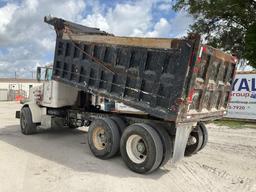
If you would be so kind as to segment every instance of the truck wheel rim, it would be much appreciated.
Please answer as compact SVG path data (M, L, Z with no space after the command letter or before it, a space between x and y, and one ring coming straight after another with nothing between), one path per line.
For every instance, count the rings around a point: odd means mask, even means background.
M147 152L146 148L145 143L142 137L138 135L131 135L127 140L126 144L126 148L127 154L131 161L133 161L135 163L139 164L144 162L147 156Z
M188 139L187 145L193 145L197 143L197 138L193 136L190 135Z
M101 150L105 149L107 142L106 133L105 135L105 131L102 127L98 127L94 129L93 134L93 143L95 147L97 150Z

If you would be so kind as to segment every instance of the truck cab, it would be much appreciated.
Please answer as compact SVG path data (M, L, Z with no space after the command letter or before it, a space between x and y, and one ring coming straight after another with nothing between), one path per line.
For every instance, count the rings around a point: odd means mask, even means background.
M51 129L49 128L58 129L66 126L65 108L75 105L77 99L78 93L78 89L52 79L52 66L47 66L43 67L38 67L36 76L38 81L43 83L40 86L32 87L29 93L29 98L27 102L22 105L21 111L16 111L16 117L20 118L21 126L22 133L27 134L32 134L36 133L38 129Z
M52 79L52 72L53 70L51 66L48 66L44 67L38 67L37 70L37 80L42 82L42 86L37 87L33 90L32 91L31 98L32 102L34 100L37 104L41 106L53 108L57 108L74 105L76 101L78 93L78 89L57 81L53 80Z

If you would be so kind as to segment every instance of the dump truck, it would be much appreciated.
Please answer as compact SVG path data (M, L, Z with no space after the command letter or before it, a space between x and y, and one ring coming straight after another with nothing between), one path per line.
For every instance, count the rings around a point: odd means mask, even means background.
M231 91L231 85L235 74L236 62L234 57L210 46L201 44L199 35L191 34L184 38L156 38L122 37L111 34L96 28L87 27L55 17L45 17L43 21L53 26L56 33L56 43L53 67L38 68L37 73L38 80L42 80L42 86L32 88L29 102L25 103L16 115L20 120L21 132L26 135L31 135L42 129L67 127L73 129L84 126L89 126L87 137L90 150L95 156L102 159L108 159L120 153L128 168L135 172L143 174L152 172L168 162L175 163L183 157L193 155L204 148L208 139L208 133L204 122L222 118L225 114ZM95 101L94 97L101 97L118 102L140 111L140 112L127 113L116 110L108 111L100 108Z

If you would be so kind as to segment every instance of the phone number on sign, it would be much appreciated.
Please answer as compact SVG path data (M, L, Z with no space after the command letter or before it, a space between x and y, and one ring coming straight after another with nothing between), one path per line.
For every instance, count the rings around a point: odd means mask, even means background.
M245 110L245 106L233 105L232 106L230 105L229 104L228 109L242 110Z

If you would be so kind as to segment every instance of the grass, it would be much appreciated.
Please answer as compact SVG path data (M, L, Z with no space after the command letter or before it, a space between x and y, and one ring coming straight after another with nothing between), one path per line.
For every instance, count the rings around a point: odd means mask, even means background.
M217 125L223 126L227 126L231 128L237 129L242 128L240 129L245 128L255 128L256 130L256 122L250 122L241 120L226 119L222 120L217 120L213 122Z

